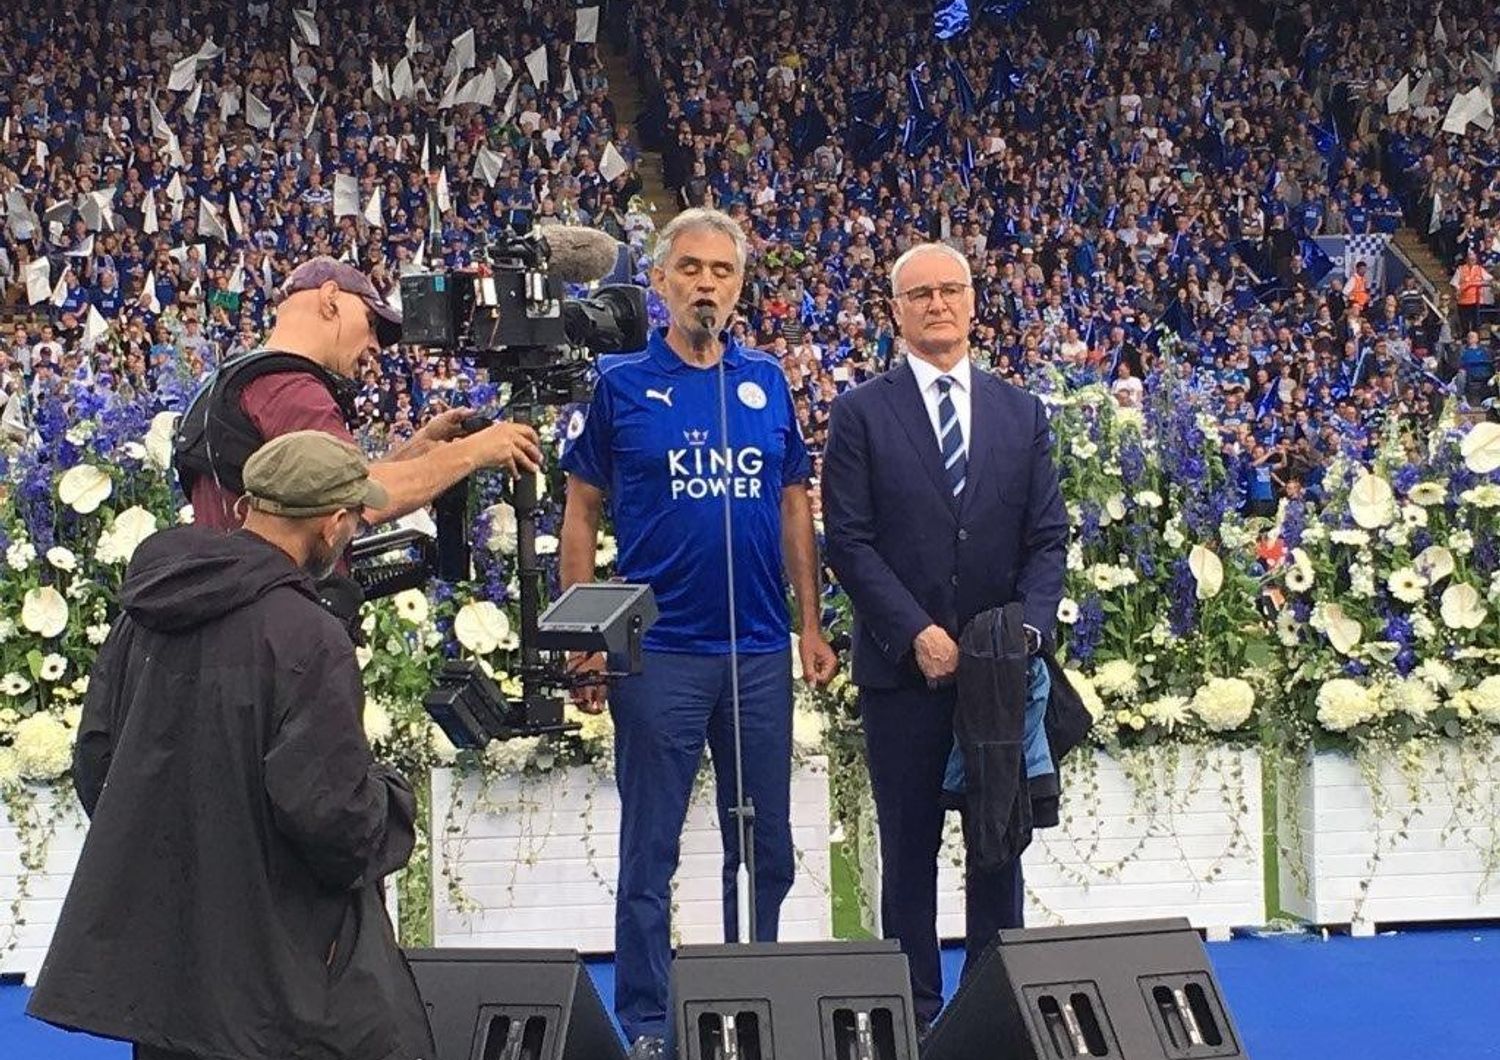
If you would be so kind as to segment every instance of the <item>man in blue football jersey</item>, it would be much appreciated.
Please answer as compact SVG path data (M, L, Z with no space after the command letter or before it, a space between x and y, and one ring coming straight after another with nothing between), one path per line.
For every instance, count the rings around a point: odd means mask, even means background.
M615 726L616 774L622 809L616 917L616 1013L638 1056L651 1056L666 1033L670 950L670 882L678 863L680 835L705 742L716 766L719 819L725 848L723 894L726 939L739 937L735 879L738 856L730 630L733 607L742 726L745 794L754 807L755 924L758 941L776 940L780 904L792 885L794 864L789 818L792 698L791 634L783 570L795 593L800 659L806 679L822 684L834 676L838 660L821 633L816 549L807 484L813 470L783 371L775 357L746 347L722 332L741 294L747 253L745 235L733 219L717 211L693 208L676 217L659 235L651 276L671 316L640 353L601 358L591 407L570 420L561 463L569 475L560 549L563 586L593 579L598 525L607 506L614 527L620 576L652 586L661 615L644 640L644 673L619 681L607 694ZM602 687L574 696L585 711L603 710ZM601 656L571 659L577 669L601 669Z

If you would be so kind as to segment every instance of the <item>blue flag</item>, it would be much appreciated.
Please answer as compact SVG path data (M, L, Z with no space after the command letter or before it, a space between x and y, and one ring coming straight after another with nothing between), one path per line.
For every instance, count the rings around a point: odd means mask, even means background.
M1303 265L1316 287L1333 270L1334 266L1328 255L1311 239L1303 239L1300 244L1300 249Z
M987 108L1010 97L1023 81L1023 76L1014 65L1007 50L1003 50L994 62L981 106Z
M960 108L964 115L970 115L974 112L976 104L974 91L968 79L961 63L956 59L950 58L948 66L949 74L953 81Z
M908 108L914 114L926 112L926 104L919 77L927 63L923 62L919 64L909 72L907 80Z
M946 41L962 35L970 29L970 15L967 0L937 0L934 11L934 34L936 39Z

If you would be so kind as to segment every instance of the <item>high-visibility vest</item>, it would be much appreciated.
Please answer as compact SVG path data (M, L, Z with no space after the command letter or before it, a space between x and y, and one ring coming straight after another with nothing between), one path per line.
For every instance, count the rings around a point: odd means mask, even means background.
M1485 269L1477 264L1465 264L1460 266L1457 272L1457 303L1462 306L1476 305L1480 303L1487 275Z

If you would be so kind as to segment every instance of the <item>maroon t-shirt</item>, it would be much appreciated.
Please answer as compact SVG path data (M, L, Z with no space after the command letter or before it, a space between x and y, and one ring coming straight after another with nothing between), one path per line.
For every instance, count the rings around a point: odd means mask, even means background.
M241 407L266 441L297 430L319 430L354 443L353 438L333 397L318 379L304 372L278 372L259 377L245 386L241 392ZM239 495L221 487L210 475L196 478L191 498L196 523L227 531L239 528L243 521L234 511Z

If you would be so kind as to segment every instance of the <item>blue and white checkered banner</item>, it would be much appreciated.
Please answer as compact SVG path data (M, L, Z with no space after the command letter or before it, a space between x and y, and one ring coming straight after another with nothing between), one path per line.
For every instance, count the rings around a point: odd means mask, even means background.
M1368 281L1373 291L1383 289L1386 254L1390 236L1386 233L1349 235L1344 237L1344 273L1346 278L1354 276L1356 266L1361 262L1366 264Z

